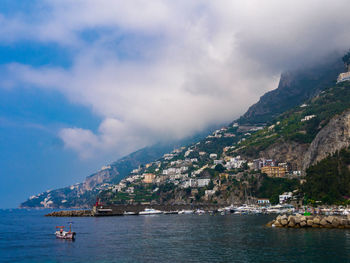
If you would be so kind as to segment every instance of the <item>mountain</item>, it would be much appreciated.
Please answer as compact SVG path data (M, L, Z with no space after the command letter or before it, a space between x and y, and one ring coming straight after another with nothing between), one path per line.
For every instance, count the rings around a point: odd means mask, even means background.
M159 158L164 154L181 145L188 144L205 136L210 130L214 129L214 127L209 127L208 129L193 136L180 140L169 143L163 143L154 145L150 147L146 147L130 154L122 158L115 162L103 167L97 172L87 177L84 182L62 188L51 190L32 196L19 205L22 208L44 207L57 208L89 208L96 200L98 193L102 190L107 188L112 184L118 183L123 178L127 176L132 170L137 168L142 165Z
M308 181L316 181L322 169L317 169L319 163L330 158L329 164L335 164L337 159L341 162L339 166L340 172L331 177L334 186L339 185L339 180L350 186L350 178L348 153L343 151L350 145L350 81L337 83L337 75L332 67L331 71L318 72L317 79L322 83L329 78L329 85L323 84L318 83L314 74L308 74L318 89L314 89L315 94L302 101L297 106L292 106L296 100L292 100L284 112L275 111L271 110L272 116L267 121L268 125L263 125L252 117L250 123L236 122L215 131L202 140L187 146L179 148L148 164L144 167L132 173L118 184L100 193L101 198L105 203L120 204L129 203L196 204L205 202L223 204L240 203L249 201L256 202L257 198L269 198L271 202L278 202L278 195L286 192L299 191L299 195L305 194L313 188ZM321 197L324 202L342 202L340 194L327 193ZM317 189L326 189L328 180L326 171ZM300 184L306 180L307 189ZM344 66L338 70L338 74L345 70ZM281 83L285 83L285 77L281 76ZM342 195L347 195L349 191L342 191ZM327 169L334 172L337 168ZM305 82L305 74L301 73L303 77ZM281 98L277 96L276 102Z
M263 95L257 103L251 106L248 110L238 121L241 124L252 124L267 123L280 114L291 108L301 104L303 102L313 97L321 91L333 84L339 74L344 71L344 65L342 62L341 57L337 55L333 55L326 60L311 67L303 68L293 71L283 73L282 75L277 89L270 91Z
M199 136L168 145L158 145L140 150L104 167L96 173L90 176L82 183L59 189L42 193L28 199L20 207L90 207L98 196L107 202L115 203L136 202L169 202L182 203L207 201L221 203L240 202L248 196L263 197L267 194L275 200L281 190L289 191L298 184L296 179L268 178L254 169L249 169L248 164L252 166L254 158L271 159L278 163L286 163L296 173L303 172L316 161L325 157L320 143L325 136L331 137L333 119L350 107L350 90L348 82L336 84L337 76L345 69L339 57L334 57L326 62L304 69L282 74L278 88L267 93L240 118L228 126L217 130L203 139ZM327 153L331 154L346 144L333 142L332 146L339 145ZM145 173L154 184L143 184ZM343 129L344 122L339 122L339 135ZM229 163L237 166L231 170ZM196 182L196 188L190 182ZM209 193L216 193L212 196L208 197ZM205 186L198 187L198 183ZM274 189L268 189L275 185ZM175 148L184 145L188 146Z

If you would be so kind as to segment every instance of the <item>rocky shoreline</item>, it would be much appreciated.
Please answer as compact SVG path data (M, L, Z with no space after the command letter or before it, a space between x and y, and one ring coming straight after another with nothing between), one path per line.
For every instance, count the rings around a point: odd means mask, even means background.
M325 215L307 216L299 214L286 216L284 213L284 215L280 215L274 220L268 223L267 226L271 227L292 228L336 228L341 229L350 228L350 216L340 216L336 215L326 216Z

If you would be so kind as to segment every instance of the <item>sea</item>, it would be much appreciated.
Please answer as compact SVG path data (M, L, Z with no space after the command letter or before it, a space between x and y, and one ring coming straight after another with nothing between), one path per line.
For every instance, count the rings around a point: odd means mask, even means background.
M350 262L350 230L338 229L290 229L270 228L264 225L274 218L270 215L164 215L142 216L98 217L77 217L73 218L51 217L44 217L48 210L27 210L15 209L13 210L0 210L0 262ZM54 234L56 226L67 225L69 221L73 221L72 229L77 233L75 241L56 239Z

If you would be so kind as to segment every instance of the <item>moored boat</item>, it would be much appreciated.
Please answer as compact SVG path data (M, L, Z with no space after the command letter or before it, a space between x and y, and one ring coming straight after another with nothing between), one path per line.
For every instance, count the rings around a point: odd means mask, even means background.
M56 229L60 229L55 232L56 238L63 239L74 240L76 235L76 233L72 231L71 230L71 222L69 226L69 231L64 231L64 226L56 226Z
M153 215L160 214L164 213L162 211L150 208L147 208L143 211L139 212L139 215Z

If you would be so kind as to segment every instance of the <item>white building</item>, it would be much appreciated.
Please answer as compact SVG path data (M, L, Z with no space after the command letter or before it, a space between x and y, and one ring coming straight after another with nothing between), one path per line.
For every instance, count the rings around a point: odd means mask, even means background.
M301 122L302 122L306 121L311 120L311 119L316 117L316 115L309 115L305 116L302 120L301 118Z
M198 181L195 179L189 179L185 181L184 181L182 185L181 186L182 188L186 188L191 187L189 188L197 187L198 185Z
M210 182L210 179L199 179L197 180L198 186L199 187L203 187L207 186Z
M232 158L226 163L225 167L228 169L237 169L242 168L243 164L247 162L246 160L243 160L239 157L241 156L237 156L237 157Z
M279 195L279 203L282 204L289 200L292 196L292 192L286 192L281 195Z
M216 165L219 164L223 164L223 160L214 160L214 164Z
M208 156L212 159L217 159L217 154L213 153L212 153Z
M343 82L346 81L350 81L350 71L348 72L347 72L339 74L337 81L337 83Z

